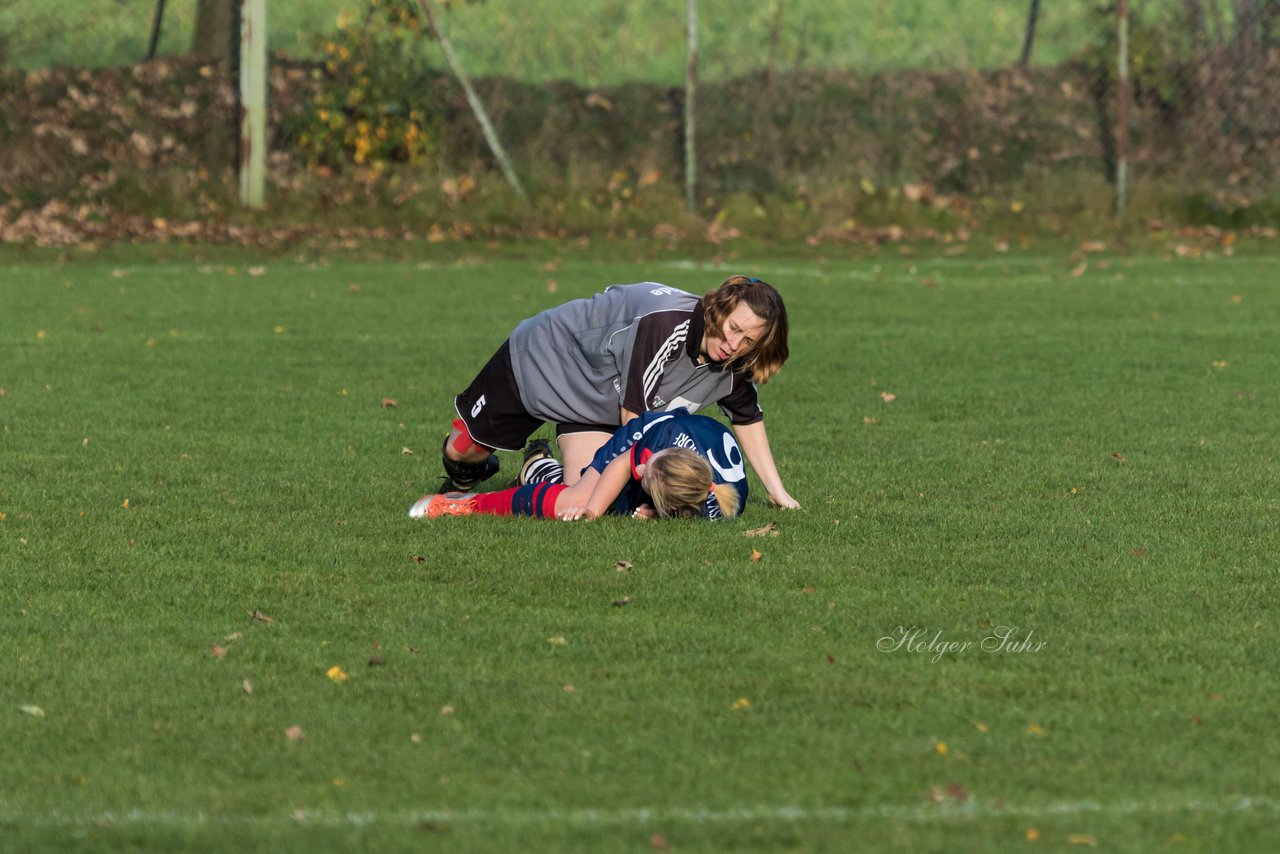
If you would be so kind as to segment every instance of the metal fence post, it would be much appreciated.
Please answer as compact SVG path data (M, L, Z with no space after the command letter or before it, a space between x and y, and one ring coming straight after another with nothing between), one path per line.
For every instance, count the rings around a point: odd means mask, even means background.
M461 87L486 140L508 183L516 194L526 205L530 205L530 200L500 140L478 95L464 71L451 43L440 26L434 8L434 0L418 0L418 4L439 44L449 65Z
M266 10L267 0L242 0L241 14L240 87L240 197L242 205L249 207L261 207L264 201L266 146L266 91L267 45Z
M1117 20L1118 34L1116 120L1115 138L1116 152L1115 197L1115 214L1117 218L1122 217L1127 207L1128 185L1128 104L1130 80L1129 69L1129 32L1128 5L1127 0L1117 0Z
M698 20L696 0L687 0L687 17L686 30L687 44L684 119L684 138L686 206L690 214L696 211L696 184L697 174L695 133L696 129L695 108L697 88L698 55L697 38Z

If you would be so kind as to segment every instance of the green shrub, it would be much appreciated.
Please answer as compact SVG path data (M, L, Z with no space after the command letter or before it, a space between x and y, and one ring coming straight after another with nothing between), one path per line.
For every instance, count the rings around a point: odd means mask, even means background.
M313 99L297 117L293 129L301 158L310 164L338 168L348 163L379 170L394 162L416 164L432 153L435 133L426 114L408 101L408 94L420 88L420 81L432 75L422 55L423 23L411 0L368 0L362 21L347 13L339 17L337 31L322 38L319 46L324 56L323 66L311 72L322 82Z

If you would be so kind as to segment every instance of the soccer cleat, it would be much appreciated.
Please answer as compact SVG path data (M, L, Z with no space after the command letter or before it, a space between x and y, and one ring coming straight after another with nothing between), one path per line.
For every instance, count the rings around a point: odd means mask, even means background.
M475 493L455 492L450 492L442 494L427 494L414 503L409 509L408 514L410 518L423 518L434 519L444 515L471 515L475 513L477 502Z
M490 454L483 462L469 463L452 460L442 453L443 465L446 474L441 487L441 493L472 491L480 483L494 476L500 470L500 463L496 454Z
M527 485L537 483L559 483L563 481L563 466L554 458L549 441L543 439L533 439L524 451L524 460L517 479L517 485Z

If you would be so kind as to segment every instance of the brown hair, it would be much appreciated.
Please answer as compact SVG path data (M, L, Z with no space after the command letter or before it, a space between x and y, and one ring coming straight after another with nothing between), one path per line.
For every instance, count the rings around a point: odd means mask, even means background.
M736 488L727 484L714 484L711 465L705 458L689 448L671 448L655 454L646 465L643 486L653 500L654 508L660 517L695 518L702 514L707 499L713 492L724 518L734 518L738 513L739 496Z
M782 298L774 287L760 279L735 274L726 279L720 286L703 297L704 321L707 328L719 335L728 316L743 302L764 322L764 330L760 340L754 343L751 348L730 363L730 368L735 371L747 371L755 383L764 383L778 372L789 356L787 314Z

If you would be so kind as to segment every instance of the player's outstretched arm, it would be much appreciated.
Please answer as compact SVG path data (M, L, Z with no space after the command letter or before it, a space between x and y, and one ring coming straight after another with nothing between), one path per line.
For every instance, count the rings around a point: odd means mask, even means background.
M570 501L564 501L566 493L557 502L556 514L562 521L572 521L580 519L593 520L607 512L631 478L630 453L619 455L606 466L603 473L596 473L594 469L588 468L577 486L590 481L591 487L590 495L584 504L581 500L582 492L578 491Z
M751 424L734 425L733 429L745 456L764 486L770 504L786 509L799 509L801 505L785 489L773 457L763 420Z

